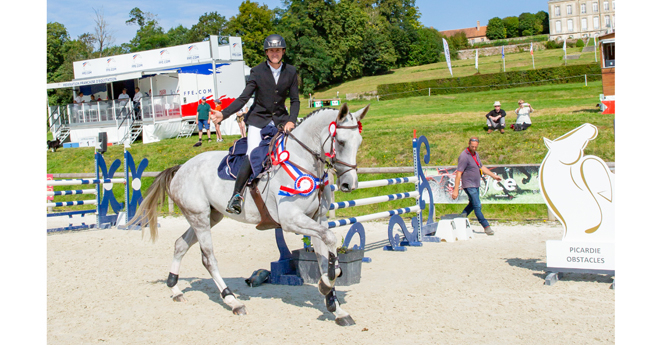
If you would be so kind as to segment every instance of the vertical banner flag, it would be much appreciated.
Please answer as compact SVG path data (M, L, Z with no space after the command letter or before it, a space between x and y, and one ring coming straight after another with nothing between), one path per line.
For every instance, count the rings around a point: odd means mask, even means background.
M533 67L535 70L534 60L533 47L533 43L530 43L530 53L532 57L533 63Z
M565 64L566 66L566 41L564 38L563 48L564 54L564 58Z
M478 49L476 49L475 62L475 67L478 71Z
M501 56L503 63L503 68L504 72L506 72L505 61L504 46L502 46L501 55Z
M453 77L452 67L451 66L450 53L449 49L448 44L445 38L443 38L444 51L446 60L451 76Z

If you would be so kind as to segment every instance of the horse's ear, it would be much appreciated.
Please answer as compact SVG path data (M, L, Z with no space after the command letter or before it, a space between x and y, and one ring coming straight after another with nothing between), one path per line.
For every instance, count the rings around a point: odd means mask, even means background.
M549 150L553 148L552 147L553 141L544 137L543 139L546 146Z
M357 119L359 121L361 121L369 110L370 104L364 108L359 110L353 114Z
M337 121L338 123L343 121L346 117L349 112L348 107L346 103L343 103L339 111L338 118L337 116Z

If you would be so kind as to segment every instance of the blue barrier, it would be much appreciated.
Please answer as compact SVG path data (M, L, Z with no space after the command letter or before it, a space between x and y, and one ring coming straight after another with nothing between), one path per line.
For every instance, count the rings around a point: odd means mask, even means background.
M116 225L118 215L126 206L127 222L134 216L138 206L142 200L141 187L141 180L142 174L148 165L148 160L144 158L136 169L132 155L125 149L124 154L124 178L112 178L121 164L120 160L116 159L108 168L102 153L95 152L95 179L68 179L47 181L47 186L96 185L96 189L60 191L46 192L50 196L74 195L83 194L95 194L97 198L79 201L57 202L46 203L48 207L54 207L84 205L97 205L95 210L69 211L56 213L48 213L47 217L67 216L71 219L77 215L82 217L86 214L96 213L96 223L76 225L70 224L66 227L46 229L51 232L96 228L105 229ZM116 198L112 189L112 183L125 183L125 203L119 203ZM115 214L107 213L111 207Z

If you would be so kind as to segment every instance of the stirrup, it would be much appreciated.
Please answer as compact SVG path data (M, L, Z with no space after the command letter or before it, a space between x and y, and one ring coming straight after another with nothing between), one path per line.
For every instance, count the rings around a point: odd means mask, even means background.
M230 200L226 209L227 212L233 214L241 214L242 210L242 206L243 198L240 194L235 194Z

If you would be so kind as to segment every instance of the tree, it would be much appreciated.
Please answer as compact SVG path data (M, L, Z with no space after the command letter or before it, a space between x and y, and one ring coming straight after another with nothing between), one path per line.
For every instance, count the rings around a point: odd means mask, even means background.
M318 18L323 21L320 23L326 30L327 34L328 52L333 61L332 77L330 82L342 82L345 80L358 78L362 76L362 63L361 54L363 50L365 35L364 29L368 20L368 15L361 8L357 2L349 0L342 0L332 6L329 14Z
M332 59L329 53L326 28L321 23L320 16L327 15L331 10L330 5L322 0L283 0L287 10L279 13L277 32L283 36L287 44L287 57L297 68L301 83L298 88L305 94L311 93L318 86L328 84L332 77Z
M170 28L167 33L169 44L170 46L175 45L181 45L194 42L195 41L190 40L189 30L181 25L179 25L176 27Z
M64 61L66 52L64 48L67 42L70 41L69 35L64 25L57 22L49 22L47 25L47 82L54 82L54 74Z
M265 60L263 45L265 38L271 34L275 33L273 22L274 18L274 13L265 4L260 7L258 3L245 0L239 7L239 14L230 18L225 31L228 35L241 37L243 45L243 54L244 60L248 66L255 66Z
M421 28L418 32L418 40L411 45L411 51L409 55L408 66L414 66L432 63L440 61L441 56L443 56L444 46L441 38L437 30L429 28Z
M215 12L205 13L199 17L198 23L192 26L188 33L189 42L199 42L207 39L209 35L219 35L224 34L228 23L225 17Z
M531 36L536 34L542 32L543 28L541 23L536 16L530 13L524 12L519 17L519 31L522 36Z
M494 17L489 20L487 27L486 35L489 40L505 39L506 35L506 29L502 20L502 19L498 17Z
M466 33L462 31L457 33L450 37L449 37L448 41L454 50L459 50L468 48L469 44Z
M133 52L167 47L169 44L169 37L159 25L155 15L148 12L143 12L137 7L129 11L130 19L126 21L126 25L137 25L140 27L136 33L136 35L130 42L130 51Z
M94 9L95 15L94 21L95 25L93 37L96 43L98 43L98 48L99 56L103 56L104 49L111 45L114 41L112 34L108 27L108 24L105 19L103 8L99 9L101 10Z
M547 12L543 11L538 11L535 15L537 19L541 24L542 28L540 32L537 32L537 34L549 34L549 16Z
M385 72L396 66L397 55L394 49L394 46L387 35L387 23L384 17L380 16L378 12L372 7L368 7L365 12L369 19L365 26L363 48L361 55L363 70L363 75L374 75Z
M142 27L149 21L155 19L155 16L149 12L145 12L141 11L138 7L134 7L129 13L130 19L126 21L127 26L128 25L139 25L137 26Z
M506 37L509 38L519 37L519 21L518 17L511 16L507 17L506 17L502 20L506 30Z

